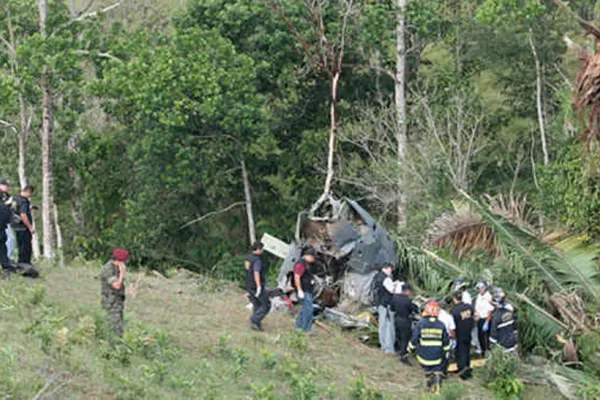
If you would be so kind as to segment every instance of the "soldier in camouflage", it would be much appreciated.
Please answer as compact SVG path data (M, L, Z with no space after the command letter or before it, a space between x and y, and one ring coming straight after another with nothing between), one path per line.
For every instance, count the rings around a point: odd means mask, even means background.
M113 251L111 260L102 267L100 275L101 283L101 306L107 313L107 317L109 324L118 336L122 336L124 331L123 323L123 319L125 295L125 286L124 281L126 269L125 263L129 258L129 253L124 249L117 248Z

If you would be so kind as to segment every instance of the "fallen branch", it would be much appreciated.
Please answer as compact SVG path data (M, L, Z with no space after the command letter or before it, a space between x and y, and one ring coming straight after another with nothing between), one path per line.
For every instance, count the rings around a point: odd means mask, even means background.
M329 327L320 321L314 321L314 324L327 332L331 334L334 334L333 330Z
M521 293L516 293L515 296L519 299L530 305L532 307L553 321L567 331L569 331L569 327L561 321L559 320L548 312L536 304L525 295Z
M191 225L202 221L211 216L226 212L237 206L246 205L246 203L244 202L236 202L227 207L223 209L211 212L204 215L198 218L183 225L179 228L179 230L183 229Z

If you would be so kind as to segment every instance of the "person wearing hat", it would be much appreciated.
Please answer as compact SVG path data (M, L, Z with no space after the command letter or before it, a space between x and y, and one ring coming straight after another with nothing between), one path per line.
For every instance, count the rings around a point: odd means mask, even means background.
M427 387L439 393L440 388L445 365L446 355L450 350L450 338L445 325L438 318L440 311L440 307L438 303L434 301L429 301L426 306L423 312L423 317L415 326L409 346L409 350L416 350L417 360L424 370L427 378Z
M11 209L13 200L11 196L8 191L10 187L10 181L3 177L0 181L0 203L6 206L11 212L8 217L12 217L12 211ZM12 223L12 218L10 218L5 230L6 238L6 246L7 256L10 262L12 259L16 242L14 233L10 224ZM0 241L4 240L0 238Z
M33 225L32 210L30 199L34 191L34 186L28 185L22 189L20 196L15 196L15 200L17 204L17 213L20 218L20 222L16 225L14 227L17 237L17 243L19 255L19 263L31 264L32 248L32 238L35 233L35 229Z
M393 278L393 264L386 263L382 265L380 270L373 278L372 288L374 295L374 301L377 308L379 329L379 340L383 353L395 355L395 344L396 340L395 333L395 319L394 314L391 308L391 303L392 297L396 290L398 283L394 283Z
M250 326L252 330L262 331L262 321L270 311L271 305L268 295L265 288L264 268L261 256L264 250L264 244L261 242L257 242L252 245L252 253L246 259L244 264L246 271L246 288L248 295L252 302L253 306L253 313L250 319Z
M518 354L518 344L517 317L513 306L506 302L507 293L501 288L495 288L493 296L493 304L495 307L490 324L490 334L489 339L490 343L490 347L499 346L503 348L504 352Z
M312 329L314 308L313 305L313 296L315 280L310 267L315 263L316 251L312 248L307 248L304 252L301 258L294 266L294 282L298 298L303 303L300 311L297 316L295 325L296 329L300 330L306 333L310 333Z
M391 297L390 306L394 314L394 319L396 343L396 351L399 353L400 361L409 366L413 366L408 357L408 344L411 338L412 330L411 317L413 313L418 312L418 308L412 301L412 287L407 283L401 286L396 288L396 293Z
M489 326L494 308L492 304L492 296L489 292L488 288L489 286L486 281L479 281L476 286L478 293L475 302L475 318L477 325L477 332L479 348L482 356L485 357L485 353L489 347Z
M101 306L107 313L107 319L109 324L117 336L122 336L124 332L123 319L125 295L125 285L124 281L126 272L126 263L129 258L129 254L125 249L117 248L113 250L111 260L102 267L100 272L101 288Z
M460 291L462 296L462 302L468 304L472 304L472 298L470 294L467 290L467 283L463 278L459 278L454 280L453 292L458 291Z

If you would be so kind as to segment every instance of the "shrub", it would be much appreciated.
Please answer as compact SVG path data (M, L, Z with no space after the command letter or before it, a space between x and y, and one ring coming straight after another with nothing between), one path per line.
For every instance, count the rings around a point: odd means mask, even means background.
M355 400L381 400L385 397L377 389L373 388L367 386L365 376L361 376L355 381L350 393L350 399Z
M524 391L525 387L523 382L518 378L519 366L519 358L510 353L506 353L497 345L489 354L484 370L484 378L487 386L493 390L500 397L504 399L516 399L520 398Z

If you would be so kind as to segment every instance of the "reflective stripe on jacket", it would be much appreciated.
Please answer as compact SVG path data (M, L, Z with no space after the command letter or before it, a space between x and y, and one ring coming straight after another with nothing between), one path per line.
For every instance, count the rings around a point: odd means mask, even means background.
M445 353L450 350L450 341L449 336L444 324L436 318L430 317L426 317L421 319L414 329L412 338L409 344L409 349L416 349L418 362L423 366L436 366L441 364L445 358Z
M512 351L516 350L518 344L517 323L516 315L512 306L510 305L506 305L495 311L492 317L490 327L490 336L489 340L491 345L500 345L507 351Z

